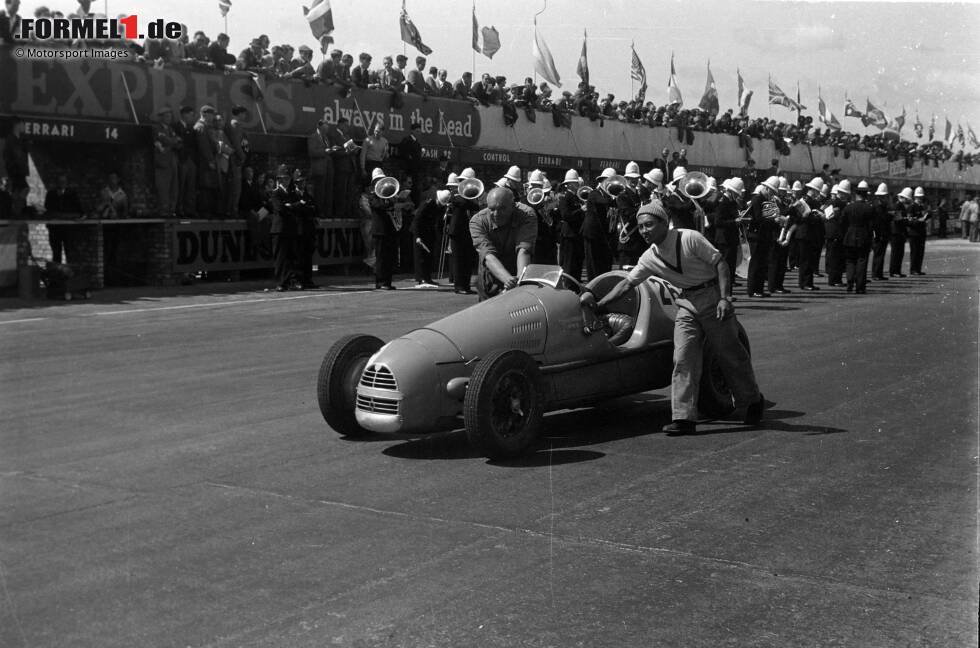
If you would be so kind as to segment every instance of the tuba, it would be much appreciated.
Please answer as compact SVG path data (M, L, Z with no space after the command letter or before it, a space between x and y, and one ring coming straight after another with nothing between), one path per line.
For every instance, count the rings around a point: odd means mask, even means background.
M476 178L467 178L460 181L457 190L458 195L469 200L475 200L482 196L485 190L483 182Z
M694 171L690 172L679 178L676 185L677 191L686 197L693 200L697 200L707 196L710 192L708 177L706 174Z
M527 191L526 198L529 205L536 206L543 202L545 198L545 194L542 188L538 187L532 187Z
M584 203L588 200L589 196L593 190L593 188L587 185L583 185L577 189L575 193L577 198Z
M377 197L384 200L391 200L397 195L400 190L400 184L396 178L388 176L382 178L377 181L374 188L374 192Z
M629 188L626 177L618 175L612 175L603 180L600 186L609 196L616 197Z

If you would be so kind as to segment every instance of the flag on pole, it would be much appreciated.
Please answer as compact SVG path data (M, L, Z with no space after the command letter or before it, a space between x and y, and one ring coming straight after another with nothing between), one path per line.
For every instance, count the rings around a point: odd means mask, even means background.
M494 26L480 28L478 22L475 11L475 2L473 7L472 28L472 47L476 52L484 55L491 59L496 52L500 50L500 44L499 33Z
M959 122L957 125L957 130L956 139L960 142L961 146L965 147L966 143L964 131L961 124Z
M979 141L976 134L973 130L969 123L967 125L967 135L969 139L971 145L975 148L980 148L980 139Z
M645 93L647 89L647 79L645 69L635 50L635 44L631 44L631 62L630 75L632 79L640 84L640 89L637 94L636 99L642 102L645 98Z
M409 17L406 10L404 0L403 0L402 9L399 20L400 24L401 38L404 42L414 47L424 55L431 55L432 49L425 45L422 41L419 31Z
M930 124L928 138L930 142L934 140L936 120L936 115L937 114L933 113Z
M534 39L532 45L532 54L534 58L535 71L551 84L561 87L560 78L552 57L550 50L538 31L535 18L534 25Z
M738 101L739 116L747 116L748 107L752 97L753 91L745 89L744 82L739 70L737 68Z
M841 125L837 119L828 109L824 101L818 87L818 117L820 121L826 125L828 129L835 130L842 130Z
M916 117L915 122L913 127L916 134L917 139L922 139L923 135L923 125L920 120L918 112L916 112Z
M222 17L226 17L230 9L232 4L231 0L218 0L218 6L221 13Z
M888 121L883 111L872 104L868 98L865 114L862 118L862 122L866 127L872 125L880 130L884 130L888 126Z
M851 100L845 96L844 116L858 118L863 120L864 116L861 112L857 110L855 105L852 100Z
M674 61L674 55L672 51L671 60L670 76L668 83L668 105L677 104L678 108L683 106L683 101L681 93L677 85Z
M309 9L305 6L302 7L304 16L308 23L315 38L319 41L323 36L331 33L334 29L330 0L314 0L313 6Z
M952 146L952 125L946 116L945 125L945 129L943 141L948 146Z
M472 49L478 53L482 53L482 49L479 42L480 38L480 32L475 10L475 1L472 10Z
M582 48L578 62L576 72L586 87L589 85L589 70L587 56L587 30L585 30L583 36L583 43Z
M710 59L707 66L707 73L705 91L699 103L699 108L707 112L713 116L717 115L719 111L719 103L718 94L710 67Z
M799 102L794 100L785 94L774 81L769 77L769 104L782 105L792 110L801 110L804 108Z
M804 109L806 109L806 106L802 105L801 100L800 87L798 82L797 92L796 107L797 112L800 113Z

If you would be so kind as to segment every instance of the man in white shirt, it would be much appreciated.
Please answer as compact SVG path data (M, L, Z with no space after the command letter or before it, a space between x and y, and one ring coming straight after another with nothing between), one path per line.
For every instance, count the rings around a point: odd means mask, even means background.
M736 407L746 407L745 423L755 425L761 420L765 400L758 388L748 351L738 338L738 329L731 298L727 296L731 279L728 267L719 251L698 231L683 229L669 229L669 216L661 201L653 200L640 208L637 214L638 231L649 246L628 276L598 302L599 308L615 300L651 276L661 277L680 289L674 333L674 368L672 378L672 423L664 427L664 432L682 434L696 432L698 394L703 362L703 347L709 341L715 351L726 382L732 390Z

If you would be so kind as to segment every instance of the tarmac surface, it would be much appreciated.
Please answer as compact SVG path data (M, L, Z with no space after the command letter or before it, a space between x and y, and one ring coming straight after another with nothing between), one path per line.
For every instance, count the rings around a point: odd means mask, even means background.
M275 294L250 284L105 290L86 303L0 301L0 646L168 646L519 647L977 646L978 593L978 247L959 240L928 241L925 276L871 283L865 297L838 288L735 303L752 343L756 373L770 406L760 428L722 421L699 426L698 435L667 436L659 428L670 419L668 391L653 392L547 417L547 436L529 456L502 464L476 456L460 431L412 440L377 437L352 442L329 430L316 408L315 381L322 354L343 333L364 332L388 339L477 301L442 290L370 291L363 280L309 292Z

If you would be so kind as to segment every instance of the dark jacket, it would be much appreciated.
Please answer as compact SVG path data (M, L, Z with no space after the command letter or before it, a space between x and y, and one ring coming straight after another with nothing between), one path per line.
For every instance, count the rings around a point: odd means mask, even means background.
M81 214L82 210L81 204L77 193L74 189L68 188L62 191L56 188L51 190L46 194L45 201L45 209L51 217L56 215L75 216Z
M721 197L717 202L714 214L714 232L711 240L716 246L733 247L739 245L739 237L738 226L736 222L739 212L737 201L726 194Z
M581 238L581 230L584 217L584 211L581 200L571 191L565 191L559 196L558 203L558 209L560 217L560 238Z
M844 208L841 218L841 226L843 230L843 244L848 247L863 248L870 248L875 217L875 210L871 203L864 201L857 201L849 204Z
M399 155L405 163L406 169L411 175L419 172L422 162L422 147L417 138L412 135L408 135L401 140L398 145L398 151Z
M591 192L587 201L585 214L582 225L581 231L582 237L594 240L605 240L608 230L608 211L612 204L611 199L598 189Z
M333 171L333 164L332 157L328 154L326 150L330 145L329 141L321 135L319 128L307 137L307 152L310 159L310 176L324 176Z

